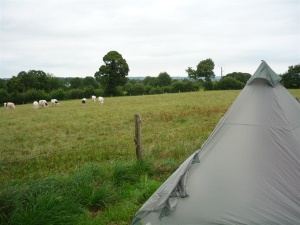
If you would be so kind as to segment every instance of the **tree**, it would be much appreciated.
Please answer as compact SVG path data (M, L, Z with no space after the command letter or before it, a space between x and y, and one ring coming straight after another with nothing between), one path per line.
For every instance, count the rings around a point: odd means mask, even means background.
M138 83L134 85L133 84L132 90L132 94L135 95L143 95L145 92L145 88L143 84L139 83Z
M10 97L11 99L10 95L5 89L1 88L0 89L0 101L1 103L11 101L11 100Z
M72 78L70 81L70 87L71 89L75 89L82 88L83 86L83 79L78 77L74 77L76 78Z
M66 93L63 88L58 88L60 89L56 89L50 92L51 99L57 99L62 100L66 98Z
M54 75L49 76L47 75L49 78L49 84L51 92L53 90L54 90L63 88L64 90L65 86L62 80L58 78L53 76Z
M84 97L84 91L80 89L71 89L69 92L69 98L74 99L79 99Z
M288 67L288 71L282 75L283 83L286 88L300 88L300 64L296 64L298 65L290 66Z
M175 93L176 92L184 92L185 90L185 86L184 82L176 80L176 81L173 82L171 86L171 92Z
M37 81L38 82L36 78L35 79L28 74L24 71L21 71L17 76L19 80L23 90L21 91L28 91L26 90L34 88L34 84L35 85ZM36 82L35 81L36 79Z
M6 91L6 84L5 80L0 78L0 89L5 89Z
M8 93L12 93L17 94L18 92L22 92L24 89L19 78L15 76L12 77L12 78L8 80L6 84L8 92Z
M45 72L38 70L31 70L27 73L29 77L30 77L34 80L38 79L37 80L37 84L36 82L35 85L30 87L30 88L34 88L42 90L45 90L46 92L50 91L50 79L46 74Z
M146 76L143 80L143 83L146 87L146 85L150 85L154 87L158 86L158 79L155 77Z
M199 89L199 85L196 85L198 84L192 82L192 81L185 79L181 81L184 83L184 91L198 91Z
M117 95L117 86L122 86L126 84L127 80L126 76L128 76L129 71L129 67L125 59L124 60L121 54L120 54L116 51L109 51L103 58L104 64L106 65L102 65L99 69L94 75L97 81L99 81L103 87L106 95Z
M219 89L224 90L237 90L242 89L245 85L244 83L231 76L226 76L222 78L218 83L218 85Z
M215 66L213 61L210 58L205 60L200 61L198 65L197 64L197 69L195 70L190 67L187 67L189 68L185 71L188 73L188 77L194 79L194 80L198 80L203 77L205 80L206 81L211 81L215 76L214 72L213 71Z
M162 72L158 75L157 80L158 78L158 85L161 87L165 87L171 84L172 83L172 79L168 73L166 72Z
M234 73L230 73L225 76L226 77L230 77L234 78L239 81L245 84L246 84L249 79L250 79L251 75L252 74L247 73L237 72L232 72Z
M131 95L132 93L133 88L133 84L132 84L129 82L127 82L124 86L124 92L125 94L123 95Z
M31 89L44 90L47 92L54 89L59 88L55 85L60 83L57 80L55 84L51 81L57 79L51 74L46 74L45 72L38 70L31 70L26 73L25 71L21 71L17 76L20 81L22 92L26 92L26 91ZM51 85L54 84L54 86Z
M129 83L133 85L137 84L139 82L135 79L128 79L127 83Z
M41 99L45 99L44 96L40 95L43 93L43 94L45 93L40 90L34 89L30 89L26 91L25 94L25 101L27 102L32 101L30 102L35 101L37 101Z
M95 90L93 86L89 85L90 86L85 86L83 90L84 92L84 96L92 97L90 96L94 95Z
M155 88L152 88L149 90L149 94L163 94L163 89L160 87L153 87Z
M83 85L86 86L93 86L95 89L99 87L99 85L95 79L94 77L88 76L84 78L83 81Z

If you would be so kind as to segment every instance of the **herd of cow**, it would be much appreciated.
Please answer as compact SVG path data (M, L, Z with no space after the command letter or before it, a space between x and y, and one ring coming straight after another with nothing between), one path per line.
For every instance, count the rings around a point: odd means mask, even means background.
M34 101L33 103L33 107L34 109L38 109L40 107L48 107L48 102L45 100L39 100L39 103L38 101ZM4 102L4 107L11 109L15 109L15 104L12 102L6 102L5 104ZM51 101L52 105L57 106L61 105L57 99L51 99ZM99 103L102 104L104 103L104 98L100 96L98 99ZM86 97L81 100L82 105L85 105L87 101ZM95 103L97 99L96 96L93 95L92 98L93 102Z

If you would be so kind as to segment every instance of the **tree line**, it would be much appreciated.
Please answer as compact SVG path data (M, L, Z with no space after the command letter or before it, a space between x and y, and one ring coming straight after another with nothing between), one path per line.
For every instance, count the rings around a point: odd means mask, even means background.
M219 80L215 80L214 67L214 62L210 58L199 62L195 69L188 67L186 71L188 75L185 79L174 79L166 72L162 72L156 77L147 76L140 80L127 77L129 72L129 67L122 55L115 51L110 51L103 58L104 63L94 75L83 78L76 77L70 78L60 78L40 70L21 71L18 75L6 80L0 78L0 100L3 102L11 101L17 104L24 104L43 99L49 100L54 98L60 100L89 98L93 95L106 97L111 96L149 95L154 94L170 93L187 92L203 90L233 90L242 89L251 76L249 73L235 72L226 75ZM281 75L283 79L283 85L287 88L300 88L300 64L288 67L288 71Z

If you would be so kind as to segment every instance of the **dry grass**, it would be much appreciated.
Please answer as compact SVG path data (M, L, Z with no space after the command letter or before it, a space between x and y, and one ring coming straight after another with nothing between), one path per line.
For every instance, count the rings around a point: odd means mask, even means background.
M182 161L191 153L200 148L201 144L206 140L217 123L241 91L213 91L209 92L198 92L142 96L106 98L103 106L89 100L87 106L81 106L80 100L62 101L60 107L49 106L49 108L34 110L31 104L23 105L17 105L15 110L0 108L0 138L0 160L1 170L0 181L15 179L24 179L31 177L38 177L49 174L71 171L87 162L100 162L108 165L110 161L127 161L135 158L134 131L134 113L140 113L142 121L143 146L146 158L157 160L176 157L177 162ZM300 98L300 90L289 90L294 96Z

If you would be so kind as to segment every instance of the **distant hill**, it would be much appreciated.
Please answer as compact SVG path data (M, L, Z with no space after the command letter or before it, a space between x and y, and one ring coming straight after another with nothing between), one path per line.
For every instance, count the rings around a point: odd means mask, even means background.
M177 76L175 77L170 77L174 80L181 80L188 79L193 80L191 79L186 76ZM139 76L137 77L128 77L129 79L136 80L141 80L145 79L145 77ZM219 81L221 78L221 76L215 76L214 81Z
M146 78L141 76L134 77L130 77L129 75L128 79L138 80L142 80ZM174 80L178 80L189 79L188 77L182 77L184 76L180 77L182 76L179 76L175 77L170 77Z
M178 80L191 79L185 76L177 76L175 77L170 77L174 80ZM128 79L137 80L141 80L145 79L146 76L142 77L144 76L130 77L129 75ZM71 79L76 77L55 77L61 79L67 79L65 80ZM221 78L221 76L216 76L214 80L217 81L219 81ZM11 78L0 78L4 80L8 80ZM83 77L82 78L83 80Z

